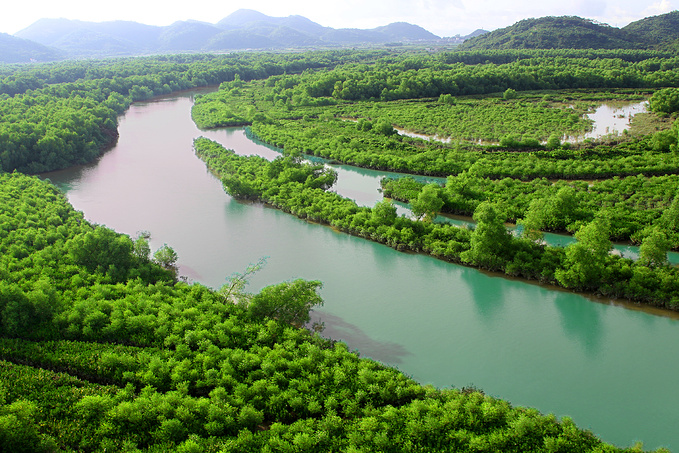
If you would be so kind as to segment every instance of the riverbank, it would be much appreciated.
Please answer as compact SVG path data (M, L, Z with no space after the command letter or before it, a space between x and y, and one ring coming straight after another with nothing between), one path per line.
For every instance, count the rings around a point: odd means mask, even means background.
M332 190L357 202L359 206L373 206L384 198L394 199L399 215L413 216L408 203L417 197L424 186L433 182L444 187L447 178L425 177L403 173L385 172L338 163L316 156L303 155L303 158L315 163L324 163L338 172L338 180ZM592 194L585 193L593 188L603 193L610 190L612 182L577 181L575 186L571 183L555 184L555 181L537 181L532 190L524 189L517 194L502 197L499 203L516 218L505 221L505 225L510 229L516 229L515 219L524 217L528 203L524 194L540 188L542 197L553 196L559 188L566 186L575 188L580 191L574 195L581 198L583 192L590 198ZM460 226L474 227L473 212L481 199L493 199L482 191L496 185L508 189L508 182L474 178L466 175L459 184L457 178L453 176L453 185L467 185L468 196L477 193L482 196L470 197L465 208L457 211L466 215L450 214L448 192L443 188L439 193L445 202L434 222L448 222ZM655 201L653 210L645 214L635 210L611 216L612 232L616 237L611 239L613 247L612 253L637 260L640 256L639 247L629 240L630 232L634 232L632 225L647 226L660 209ZM655 200L676 186L679 179L675 176L652 178L646 181L637 177L614 181L613 187L625 194L625 203L637 206L645 200ZM240 140L228 142L239 154L246 155L252 153L271 160L284 154L283 150L258 139L244 127L244 135L251 143ZM552 227L549 231L543 230L543 239L546 245L565 247L575 241L574 235L566 229L565 224L561 229ZM580 220L591 221L594 216L590 199L588 210L583 212L584 204L581 200L571 205L579 211ZM679 265L679 253L667 252L669 264ZM533 183L513 181L513 185L530 187ZM563 212L564 217L573 217L572 213ZM398 192L392 189L403 187ZM243 134L234 130L233 134ZM516 209L515 204L523 207Z
M675 310L679 308L679 270L665 266L651 268L608 253L607 248L602 255L572 256L567 249L542 246L531 241L514 238L506 231L501 219L489 208L486 218L477 219L477 228L473 231L444 224L416 221L396 216L395 208L386 201L372 208L359 207L352 201L326 191L320 186L328 184L327 175L322 173L319 166L306 166L290 158L277 160L271 163L261 158L239 156L206 139L199 139L194 142L196 153L212 171L217 171L229 193L238 198L258 199L301 218L307 218L334 226L348 233L388 245L396 249L427 253L435 257L488 270L501 271L512 276L554 284L573 290L616 298L621 297L654 306ZM281 176L287 172L300 174L297 181ZM580 243L585 249L590 245Z

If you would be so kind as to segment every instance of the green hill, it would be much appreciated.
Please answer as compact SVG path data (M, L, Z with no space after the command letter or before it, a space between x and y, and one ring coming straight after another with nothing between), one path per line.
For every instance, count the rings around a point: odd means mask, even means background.
M522 20L509 27L503 28L468 40L459 46L459 50L510 49L546 49L569 48L581 49L586 48L611 49L619 48L628 49L643 47L630 35L626 31L575 16L562 16Z
M669 13L661 15L649 17L631 23L621 29L638 42L644 42L649 47L679 49L679 11L674 11Z

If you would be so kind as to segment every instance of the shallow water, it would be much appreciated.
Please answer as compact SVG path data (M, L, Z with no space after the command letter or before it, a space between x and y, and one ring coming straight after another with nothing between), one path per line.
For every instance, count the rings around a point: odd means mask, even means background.
M598 139L609 135L616 136L622 134L624 130L629 130L631 123L632 117L638 113L645 113L647 110L647 101L627 103L620 102L600 105L591 113L584 115L592 121L592 130L580 136L570 136L562 137L562 141L572 143L582 142L587 139ZM437 141L445 143L451 143L451 138L412 132L402 128L395 128L400 135L427 140ZM500 142L491 142L479 141L478 144L491 145L496 145Z

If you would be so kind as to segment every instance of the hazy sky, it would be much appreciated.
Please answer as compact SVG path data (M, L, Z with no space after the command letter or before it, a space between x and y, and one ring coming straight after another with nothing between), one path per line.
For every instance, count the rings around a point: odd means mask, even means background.
M114 20L129 20L152 25L168 25L178 20L191 19L214 23L241 8L253 9L270 16L302 15L322 25L337 28L371 28L399 21L403 21L419 25L440 36L452 36L456 34L466 34L478 28L492 30L510 25L524 18L549 16L576 15L620 27L644 17L665 13L679 8L679 0L439 0L354 0L332 1L306 0L250 0L246 2L207 0L171 2L147 2L143 0L117 0L111 3L88 0L21 0L5 5L0 16L0 32L13 34L41 18L64 18L98 22Z

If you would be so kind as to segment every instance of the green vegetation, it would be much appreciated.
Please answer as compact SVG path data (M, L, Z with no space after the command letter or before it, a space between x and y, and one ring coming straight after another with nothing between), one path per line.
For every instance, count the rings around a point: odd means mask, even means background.
M451 261L553 284L580 291L593 291L612 297L621 297L669 309L679 309L679 269L646 260L637 262L597 249L596 262L588 258L591 247L580 242L567 248L551 247L535 242L533 236L513 237L506 231L502 210L488 202L481 202L473 212L477 226L472 230L395 216L395 210L386 202L379 203L375 208L360 207L354 202L327 190L332 184L335 175L321 165L304 164L294 157L280 157L271 162L256 156L238 156L214 142L202 137L193 143L198 156L206 162L210 170L221 177L226 190L235 197L260 200L299 217L331 225L339 230L385 244L397 249L426 253ZM443 202L442 189L429 183L419 191L414 203L418 215L431 219L433 213ZM609 244L609 221L604 214L598 213L592 222L581 222L575 237L587 238L600 235L599 240ZM576 209L574 195L567 189L557 192L554 203L563 211ZM669 208L679 207L679 196ZM589 266L595 266L597 272L592 274ZM659 219L670 219L662 215Z
M610 239L618 241L640 241L649 225L659 224L666 211L679 196L679 175L670 175L646 178L640 175L621 178L616 177L600 181L551 181L544 179L535 179L527 182L508 178L496 180L476 176L472 173L467 172L454 176L449 176L440 193L443 204L439 212L457 215L471 216L482 202L491 202L500 207L504 220L514 223L521 222L536 230L573 233L584 223L592 221L598 216L608 217L610 224ZM406 202L416 200L426 184L407 177L396 179L386 179L382 181L383 196ZM672 238L672 248L679 248L679 231L663 228L667 235Z
M554 48L569 49L628 49L643 48L643 43L633 39L622 30L575 16L562 16L560 17L545 17L534 19L524 19L510 26L470 39L461 44L461 48L466 50L495 49L550 49Z
M393 62L379 61L372 65L348 65L329 70L269 78L265 81L224 83L218 92L198 98L193 110L194 119L204 127L253 123L247 134L283 149L288 156L313 155L358 166L417 174L448 177L446 187L437 193L444 204L428 213L419 191L427 186L404 178L383 183L384 195L412 203L416 215L430 219L435 211L472 216L480 203L488 201L502 207L500 213L505 221L521 222L533 231L574 232L597 217L608 218L610 239L640 243L677 196L679 126L652 113L645 114L646 136L635 132L570 144L564 137L581 134L591 127L583 115L604 101L638 101L650 98L650 110L666 117L675 111L676 87L645 91L639 88L602 91L584 90L595 79L608 86L651 87L657 82L677 84L666 70L674 66L674 58L660 58L660 52L558 50L489 52L487 64L466 64L462 61L476 62L474 52L402 58ZM393 134L393 126L410 132L446 138L445 142ZM679 248L679 230L662 228L671 248ZM555 86L575 88L567 91L551 89ZM538 91L516 91L541 87L550 89ZM532 68L530 79L523 71ZM517 60L503 63L511 55ZM485 95L463 95L496 91ZM572 201L563 205L565 195ZM479 146L478 140L492 144Z
M218 84L228 80L260 79L273 75L335 65L341 62L370 60L377 55L369 52L352 54L348 50L315 54L255 55L191 55L166 56L105 61L70 62L48 65L26 66L3 66L0 76L0 170L10 172L14 170L31 173L44 172L91 161L117 139L117 116L125 111L131 102L143 100L180 90Z
M17 172L41 172L93 160L116 138L117 117L133 102L187 88L221 84L218 93L197 97L193 117L200 126L251 125L250 134L284 148L287 155L271 162L255 157L240 157L203 138L195 142L196 151L234 197L263 201L298 216L394 247L577 290L618 296L669 309L679 309L678 269L667 266L664 252L677 244L679 214L677 132L669 120L649 136L622 136L606 142L569 145L562 140L564 132L576 134L589 128L580 115L604 99L643 99L655 92L654 106L672 105L673 92L656 89L679 86L677 57L659 52L570 50L413 54L385 51L290 54L190 55L0 68L0 284L0 449L11 451L482 451L619 451L565 420L510 405L471 389L438 390L421 386L397 371L350 353L344 345L323 339L300 326L308 322L310 309L321 304L320 282L298 280L270 286L255 294L245 292L248 277L261 263L235 275L218 291L177 281L175 251L168 245L152 253L144 235L134 239L86 221L53 186ZM368 209L329 191L337 176L322 165L302 164L301 154L313 154L362 166L449 177L444 187L412 181L385 182L385 189L411 202L419 221L399 216L388 199ZM609 254L611 237L641 240L641 258L636 262ZM565 249L539 244L540 230L575 231L580 242ZM467 229L431 222L438 211L473 213L477 228ZM448 144L399 135L395 127L452 138ZM523 221L525 234L514 238L503 226L508 218ZM652 107L671 116L673 108ZM478 139L497 143L479 146ZM577 178L602 178L584 183Z
M319 282L293 281L267 287L254 296L241 292L248 275L259 265L234 278L220 291L175 281L172 273L136 254L132 239L86 222L50 184L17 173L0 175L0 195L4 208L0 221L0 450L22 452L84 451L177 452L308 451L476 451L480 448L501 451L622 451L575 427L569 419L559 420L530 409L517 408L472 389L437 390L421 386L397 371L351 353L343 344L330 342L294 325L308 321L308 310L322 302L317 293ZM300 165L287 158L265 166L291 189L296 185L319 192L333 177L315 167ZM86 258L96 242L107 263L96 264Z
M645 51L553 50L555 51L456 52L414 56L410 55L385 57L372 64L346 64L327 71L308 71L299 75L272 78L261 84L254 84L268 90L251 90L248 98L251 114L260 113L271 115L271 107L316 107L345 101L438 98L442 95L456 96L501 93L510 88L516 91L582 89L651 88L676 85L678 80L675 69L678 63L677 57L667 53ZM204 108L216 110L246 112L247 106L227 94L240 94L240 87L227 83L222 88L222 96L214 95L208 99L216 102ZM196 119L201 126L220 125L219 116L207 116L204 120L198 115ZM275 109L277 118L285 109ZM239 89L234 93L230 93L234 88Z
M585 142L574 146L564 140L564 135L580 135L592 126L582 115L604 100L643 100L653 86L676 85L676 57L660 59L661 54L652 52L594 51L535 51L523 53L512 51L504 53L491 53L487 64L467 64L460 61L477 62L476 53L445 54L378 61L374 64L345 65L329 70L269 78L265 81L224 83L218 92L199 98L193 110L193 118L202 127L252 124L250 132L253 136L284 149L289 154L310 154L363 167L428 175L447 176L469 170L479 176L496 179L509 178L587 179L675 173L679 170L679 160L672 147L677 141L677 132L659 131L642 137L631 134L608 138L605 142ZM447 138L445 143L391 134L388 124L404 130ZM517 93L515 99L502 99L509 88ZM491 146L478 146L478 140L495 143ZM517 59L508 63L493 63L505 61L511 56ZM608 91L582 90L607 87ZM554 91L566 87L571 91Z
M548 138L544 146L533 136L514 134L495 138L500 144L489 147L482 147L468 143L443 143L404 136L385 135L371 129L367 134L348 121L319 119L283 120L266 123L255 123L248 132L251 136L281 148L293 155L303 153L362 167L424 175L445 176L458 174L467 171L479 176L493 179L514 178L525 180L541 178L554 179L590 179L643 174L649 176L679 172L679 156L672 152L677 141L676 129L647 137L628 140L614 146L599 144L574 147L564 143L548 129ZM532 116L537 121L540 116Z
M624 31L647 46L653 48L676 49L679 42L679 36L677 30L679 30L679 11L675 10L665 14L645 18L631 23L622 28Z
M591 20L573 16L549 17L522 20L512 25L468 40L460 45L460 49L471 50L526 49L676 49L679 42L679 12L673 11L662 15L648 17L631 23L621 29Z
M313 155L370 168L448 177L444 188L406 178L383 182L384 195L411 203L417 221L396 217L389 205L380 202L373 211L309 185L313 179L298 178L297 182L274 177L282 171L266 170L268 163L255 159L227 158L202 141L195 146L211 168L223 176L226 189L235 196L259 199L301 217L327 223L339 229L401 249L428 253L445 259L585 291L629 299L675 309L679 306L674 282L676 270L667 266L662 254L679 246L679 230L668 224L666 213L679 197L677 141L679 128L658 121L665 129L643 136L631 134L574 144L561 139L589 128L582 115L602 100L640 100L657 81L675 85L666 69L673 65L674 58L655 59L659 54L611 51L595 61L578 50L532 52L510 63L468 65L459 61L472 55L441 55L359 65L343 65L332 69L258 81L224 83L218 92L199 98L193 109L194 119L203 126L253 123L247 133L282 149L287 156ZM636 263L609 254L610 248L600 248L594 256L589 244L560 249L540 245L540 231L570 232L583 239L602 234L601 240L633 240L644 244L644 258ZM438 211L474 216L478 223L473 231L430 223ZM656 112L671 112L675 88L655 91L650 106ZM393 134L393 127L450 138L447 143ZM524 225L524 236L518 239L507 234L503 225L508 219ZM591 91L593 79L602 82L597 86L625 90ZM282 160L272 166L297 165L295 160ZM487 145L473 143L480 139L498 143ZM500 58L504 53L490 53L490 58Z
M679 89L675 88L667 88L655 92L649 101L650 109L655 112L664 115L668 115L673 113L679 111Z

